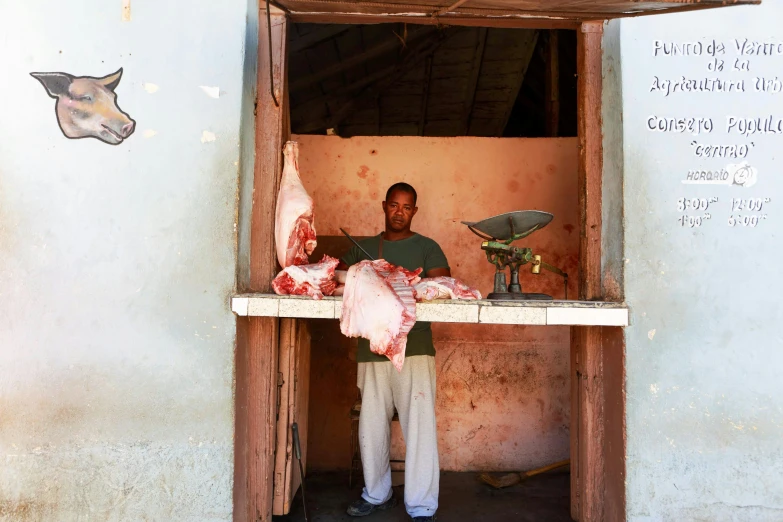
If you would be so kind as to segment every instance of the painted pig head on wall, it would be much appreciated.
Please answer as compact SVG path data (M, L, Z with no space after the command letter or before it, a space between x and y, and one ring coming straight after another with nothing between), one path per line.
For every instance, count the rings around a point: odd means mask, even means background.
M114 73L101 78L87 77L89 76L77 77L63 72L35 72L30 74L43 85L50 97L56 99L55 110L59 127L67 138L75 139L91 137L96 138L108 144L119 145L135 131L135 121L119 108L115 91L120 81L123 69L121 68Z

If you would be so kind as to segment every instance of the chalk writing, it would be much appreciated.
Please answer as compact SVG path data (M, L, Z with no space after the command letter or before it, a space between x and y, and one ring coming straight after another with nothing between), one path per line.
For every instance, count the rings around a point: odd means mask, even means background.
M749 152L755 145L752 141L750 144L713 145L701 144L695 141L690 143L696 156L702 158L746 158Z
M763 118L739 118L732 116L726 116L726 130L727 134L736 133L747 137L756 134L783 134L783 119L774 117L770 115Z
M732 227L740 226L747 227L755 227L763 220L767 220L767 214L757 215L736 215L732 214L728 219L728 225Z
M664 42L660 40L653 40L653 56L700 56L705 55L713 56L726 54L726 45L713 39L712 41L706 43L702 41L676 43L678 42Z
M686 78L684 75L680 78L675 80L661 79L655 75L649 92L661 92L666 97L676 93L715 92L746 92L746 84L745 80L727 80L715 77L711 78L702 78L698 79Z
M783 39L728 38L724 40L704 38L684 41L652 40L652 55L657 60L665 60L677 63L696 61L708 70L707 74L687 73L668 77L655 71L652 75L649 91L669 100L676 97L692 100L713 92L732 96L755 95L777 95L783 93L783 75L775 76L783 67ZM754 187L758 179L758 171L746 161L755 148L758 137L783 135L783 114L734 114L715 116L676 114L649 114L643 122L648 132L670 135L710 136L723 133L728 140L692 138L687 141L693 155L699 162L686 172L680 183L687 185L717 185L742 188ZM683 196L676 199L677 221L682 228L695 229L707 225L716 211L723 215L716 220L725 219L728 227L753 228L766 221L771 198L759 197L736 197L728 198ZM775 59L773 74L762 72L759 63L769 63ZM713 165L719 159L740 160L733 164Z
M693 135L712 132L713 128L713 123L711 118L705 118L695 117L687 118L661 117L653 115L647 119L647 128L654 132L659 132L682 133L687 132Z
M746 210L755 212L758 211L762 211L765 203L771 203L771 198L749 198L745 199L741 198L732 198L731 205L731 211L742 211Z
M682 227L694 228L701 227L706 221L711 219L711 214L705 212L705 214L696 216L682 215L678 217L678 221Z
M678 211L682 212L686 210L708 210L711 204L718 203L719 199L716 197L711 197L709 198L679 198L677 203Z

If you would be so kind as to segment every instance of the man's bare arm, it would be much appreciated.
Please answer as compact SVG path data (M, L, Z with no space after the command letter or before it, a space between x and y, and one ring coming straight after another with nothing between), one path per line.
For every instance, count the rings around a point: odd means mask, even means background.
M443 276L446 277L451 277L451 273L449 268L436 268L426 272L425 276L428 278L439 277Z

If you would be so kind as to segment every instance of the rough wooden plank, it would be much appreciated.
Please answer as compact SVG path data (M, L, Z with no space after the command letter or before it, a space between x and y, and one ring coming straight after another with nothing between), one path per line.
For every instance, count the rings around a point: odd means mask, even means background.
M286 515L289 507L286 502L291 484L290 467L291 453L288 449L290 444L290 404L293 400L293 386L292 377L295 361L296 319L282 318L279 324L279 337L277 358L278 362L278 381L276 401L276 429L273 500L273 516Z
M269 38L265 13L261 11L259 18L259 58L257 84L255 162L253 199L251 218L250 290L268 292L277 267L274 243L274 217L276 198L282 166L282 146L286 136L287 99L285 86L287 63L286 43L288 26L282 14L272 14L272 42L273 78L269 78ZM278 323L276 318L254 317L248 319L246 361L246 396L242 399L246 405L246 450L237 453L246 457L245 506L240 508L244 513L236 515L250 522L271 522L272 511L274 458ZM279 106L274 103L270 85L274 85L274 94Z
M626 469L625 464L626 443L625 416L625 361L624 357L625 345L624 330L618 327L602 327L603 376L604 392L604 444L605 478L604 518L608 522L621 522L625 520L626 501L625 490Z
M603 366L601 334L601 326L581 326L576 328L579 339L580 396L579 401L579 448L578 457L580 461L579 470L579 522L604 522L603 510L604 486L604 423L603 408L604 404L603 383Z
M579 454L581 437L579 432L580 426L580 405L581 371L579 366L580 340L576 327L571 327L570 357L570 402L571 406L570 417L570 455L571 459L570 472L570 512L572 520L580 521L580 500L581 492L579 476L581 471Z
M602 72L601 41L603 24L599 22L583 23L577 35L577 70L578 128L579 150L578 183L580 222L579 294L581 299L591 300L600 299L601 285L600 261L602 148L601 117L601 84ZM604 400L603 387L601 329L597 327L579 327L576 332L579 339L579 364L581 373L579 407L579 519L583 522L598 522L604 520L604 425L603 410Z
M578 35L577 45L578 51L577 68L578 80L577 84L578 114L579 165L578 183L580 218L583 228L580 238L580 297L589 300L599 298L601 291L601 200L602 154L601 104L602 70L601 49L602 23L585 23Z

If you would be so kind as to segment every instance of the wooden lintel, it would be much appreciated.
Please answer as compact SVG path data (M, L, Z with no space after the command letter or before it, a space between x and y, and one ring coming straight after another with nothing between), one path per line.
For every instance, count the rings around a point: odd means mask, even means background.
M459 134L463 135L467 135L470 127L470 118L475 98L475 94L481 70L488 32L488 28L480 28L477 33L477 39L472 62L471 70L465 95L462 118L462 127Z
M433 17L425 14L411 15L346 13L302 12L292 12L289 16L290 21L297 23L352 24L366 24L405 23L413 25L452 26L511 28L528 29L561 29L576 30L581 26L578 19L512 16L497 17L487 16L449 16Z

